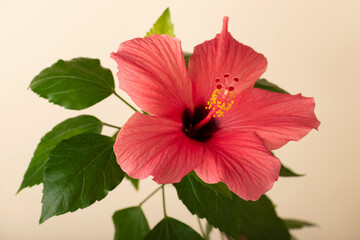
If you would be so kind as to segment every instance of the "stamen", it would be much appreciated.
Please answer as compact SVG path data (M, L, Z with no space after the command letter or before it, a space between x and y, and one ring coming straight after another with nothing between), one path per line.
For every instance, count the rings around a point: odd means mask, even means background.
M227 89L216 89L213 93L211 98L208 102L208 107L207 105L206 109L210 110L209 115L209 116L216 117L220 117L224 116L224 113L229 110L232 106L234 102L233 100L234 96L233 92L234 88L235 87L230 87Z
M215 83L217 83L216 88L213 93L212 96L208 102L208 107L207 105L206 109L210 110L208 117L220 117L224 116L224 113L229 110L232 106L234 102L234 94L235 86L234 86L238 81L239 83L239 79L238 77L234 77L231 82L228 78L231 75L228 73L224 73L222 78L217 78L215 79Z
M234 96L236 92L234 92L237 82L239 82L239 78L234 76L233 81L227 78L231 75L228 73L224 73L222 78L215 78L216 88L211 97L207 103L206 109L210 111L207 116L194 126L189 129L189 131L194 132L198 131L202 127L206 124L214 117L220 117L224 116L225 112L231 108L234 103Z

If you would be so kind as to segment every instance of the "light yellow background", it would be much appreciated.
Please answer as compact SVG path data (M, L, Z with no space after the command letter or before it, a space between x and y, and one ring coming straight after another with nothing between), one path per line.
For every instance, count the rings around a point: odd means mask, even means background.
M299 239L329 240L336 239L360 239L360 148L359 144L360 128L359 70L360 66L360 0L354 0L282 0L270 1L242 0L226 1L204 0L105 1L43 0L6 1L0 0L0 92L1 115L0 218L0 239L8 240L23 239L112 239L114 233L111 217L115 210L137 204L157 186L149 179L140 183L140 193L135 192L128 182L124 181L102 201L82 210L52 218L41 225L37 224L41 209L41 186L23 190L20 194L15 195L35 149L41 137L58 123L67 118L83 114L92 114L109 123L122 125L133 112L113 96L98 105L79 112L64 109L48 102L27 89L30 82L39 72L61 58L66 60L81 56L101 59L103 66L111 68L115 74L117 64L109 57L111 51L116 51L121 42L136 37L142 37L166 7L170 7L177 37L182 40L183 49L191 52L194 46L214 37L221 30L222 18L226 15L230 17L229 30L236 39L262 53L267 57L269 65L264 77L291 92L315 97L316 105L315 112L322 123L318 132L313 131L298 143L289 143L276 153L283 163L300 173L307 173L305 178L281 178L269 193L280 216L298 218L315 222L320 226L292 232ZM169 185L166 189L168 214L185 222L198 230L196 220L178 200L173 187ZM143 206L151 227L162 218L161 198L159 193ZM215 232L212 239L219 239L219 235ZM105 129L107 133L112 133L112 129Z

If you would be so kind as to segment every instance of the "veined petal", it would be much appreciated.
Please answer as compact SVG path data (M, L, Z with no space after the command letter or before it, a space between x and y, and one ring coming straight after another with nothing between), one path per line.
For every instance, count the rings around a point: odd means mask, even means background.
M127 122L120 131L114 145L114 150L118 163L125 172L131 177L139 179L143 179L151 175L155 178L153 180L160 184L179 182L183 177L201 163L203 151L201 144L187 137L182 131L182 124L172 120L160 117L145 115L136 112Z
M219 119L221 122L221 127L228 129L236 129L255 132L263 139L266 146L270 150L279 148L289 141L297 141L309 133L312 128L317 129L320 124L316 117L314 112L315 104L313 98L303 97L301 94L293 95L271 92L266 90L253 88L242 92L231 109L227 112L223 118Z
M180 40L166 35L153 35L146 38L138 38L122 43L116 53L112 53L111 57L118 63L118 76L120 88L125 91L140 108L152 115L163 116L180 121L182 112L185 108L192 109L192 93L191 84L187 77L186 67L181 47Z
M273 184L278 178L281 165L279 160L270 153L265 146L262 141L255 133L230 130L219 130L210 141L206 143L207 146L205 150L203 163L194 170L202 180L208 183L216 183L220 181L226 183L229 189L245 200L257 200L263 194L272 188Z
M267 65L267 60L263 55L256 52L250 47L242 44L235 40L228 31L228 17L225 17L223 21L223 27L222 32L213 39L205 42L195 47L194 52L189 61L189 75L193 83L193 94L195 105L206 103L210 98L213 92L216 88L215 80L218 78L223 78L225 73L229 75L227 78L232 82L235 77L237 81L235 90L239 92L249 87L252 87L256 81L263 73L266 69Z

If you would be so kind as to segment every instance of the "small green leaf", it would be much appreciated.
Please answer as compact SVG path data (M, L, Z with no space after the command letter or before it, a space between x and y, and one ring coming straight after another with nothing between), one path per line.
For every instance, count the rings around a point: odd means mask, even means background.
M264 89L270 91L280 93L285 93L289 94L289 93L276 85L270 82L265 79L258 79L254 86L256 88Z
M147 33L145 37L147 37L154 34L165 34L170 36L175 37L174 32L174 26L172 22L171 24L171 19L170 12L169 8L167 8L158 19L153 26Z
M113 151L114 139L103 135L90 133L85 133L60 142L51 152L47 163L45 169L44 185L42 203L42 211L40 219L40 224L49 218L53 216L75 211L80 208L84 208L102 199L122 181L124 173L118 165Z
M189 174L183 178L181 182L173 184L177 191L179 199L182 201L192 214L196 214L201 218L206 218L211 225L218 228L223 232L230 236L235 240L238 240L240 235L244 236L248 240L259 240L268 239L287 240L291 238L287 228L284 223L277 215L275 211L274 206L270 200L264 195L257 201L246 201L240 198L236 194L232 194L232 200L211 189L206 187Z
M305 227L312 227L316 226L316 224L301 220L291 219L283 219L283 220L288 228L291 229L299 229Z
M295 177L304 176L304 174L298 174L294 172L290 169L284 165L282 164L281 163L281 168L279 174L279 176L286 177ZM274 153L271 150L270 152L271 154L276 157Z
M51 102L69 109L79 110L87 108L103 100L114 92L114 80L110 70L102 67L98 59L82 58L76 58L69 61L60 60L50 67L45 69L31 81L30 88L37 94Z
M145 216L141 208L139 207L132 207L120 210L114 213L113 217L113 221L115 226L115 235L114 240L143 240L146 235L150 232L149 226Z
M125 175L126 179L128 179L132 184L136 190L139 190L139 179L136 179L132 178L126 174Z
M175 219L168 217L166 217L155 226L150 233L146 236L144 240L202 240L203 238L195 231L187 225Z
M282 164L281 163L281 167L280 171L279 176L286 177L295 177L304 176L304 174L298 174L294 172L290 169Z
M188 69L188 66L189 60L192 55L192 53L183 52L184 58L185 60L186 66Z
M43 182L44 170L45 165L48 159L49 154L52 149L61 141L82 133L101 133L102 129L102 122L95 117L87 115L81 115L77 117L70 118L62 122L57 125L49 132L44 136L42 138L36 149L33 157L26 172L22 183L18 191L19 193L23 188L32 186Z

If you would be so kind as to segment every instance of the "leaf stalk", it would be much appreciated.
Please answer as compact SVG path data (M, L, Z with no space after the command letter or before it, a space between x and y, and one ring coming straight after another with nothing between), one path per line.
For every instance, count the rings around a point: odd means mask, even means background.
M120 130L122 128L111 124L110 124L103 122L101 123L104 125L110 127L115 128Z
M141 206L149 199L158 191L162 188L161 186L156 189L146 197L143 201L139 203L139 206Z
M136 112L138 112L138 110L130 104L124 99L114 91L113 94L116 96L128 106Z
M165 192L164 187L165 185L164 184L161 186L162 190L162 194L163 202L163 206L164 218L168 217L167 216L166 210L165 199Z

